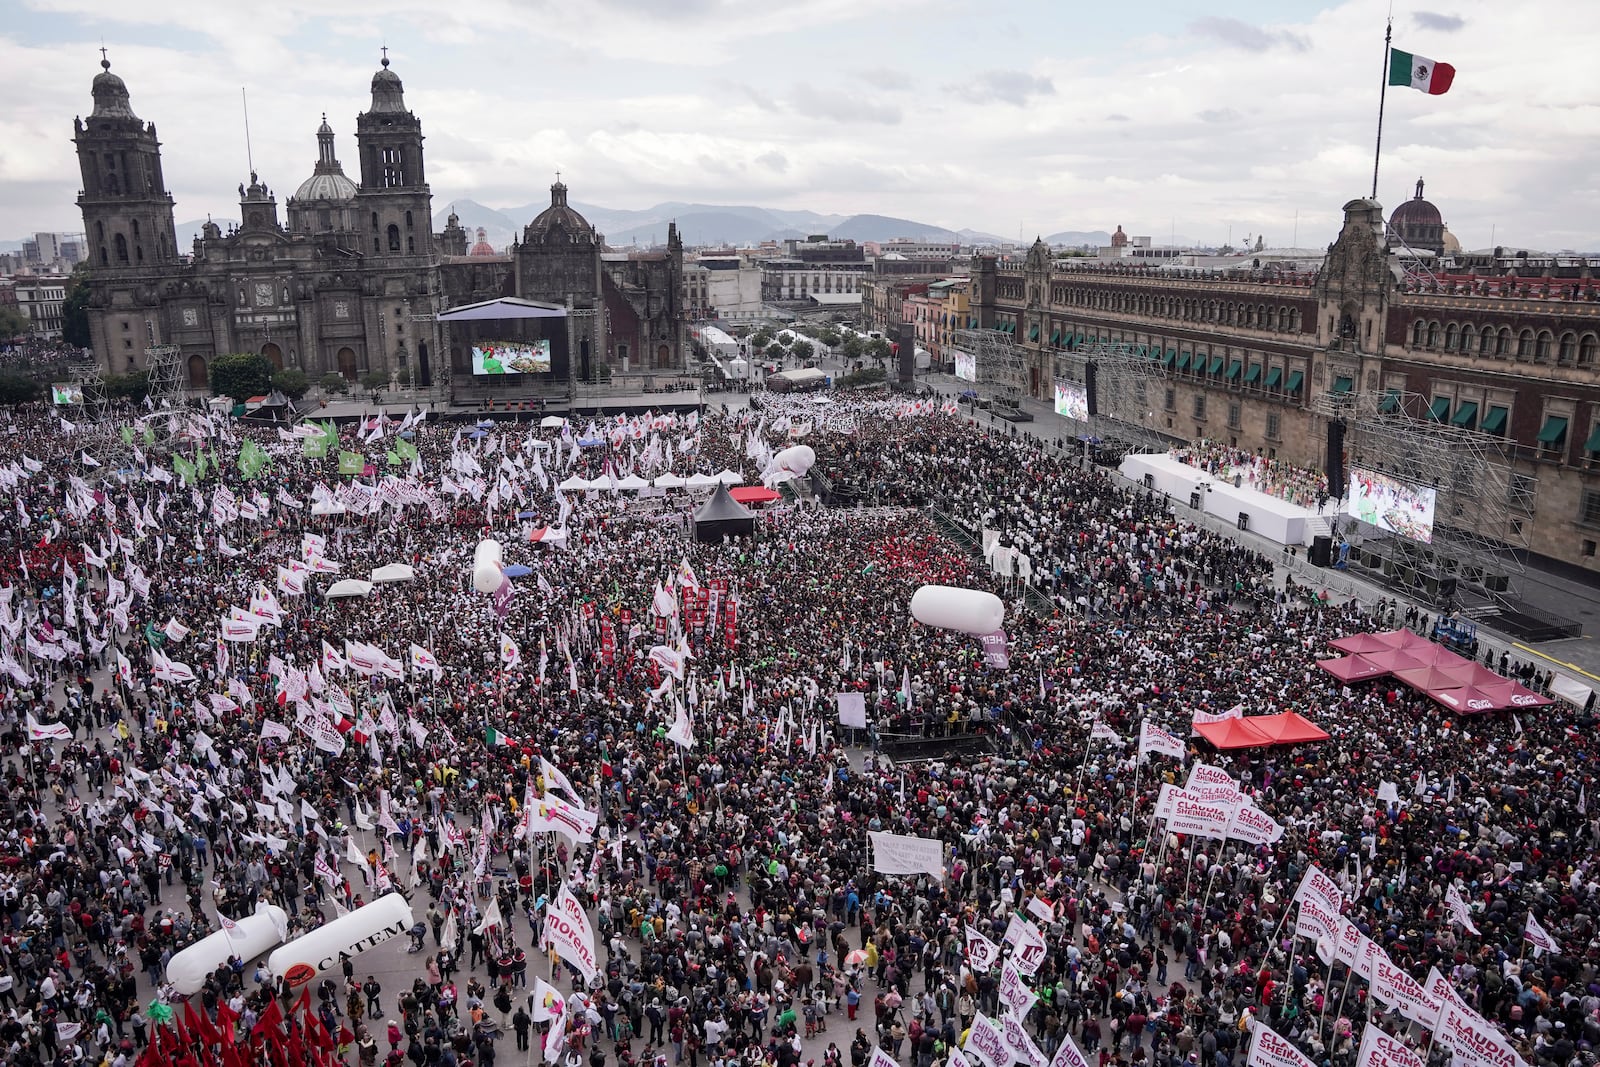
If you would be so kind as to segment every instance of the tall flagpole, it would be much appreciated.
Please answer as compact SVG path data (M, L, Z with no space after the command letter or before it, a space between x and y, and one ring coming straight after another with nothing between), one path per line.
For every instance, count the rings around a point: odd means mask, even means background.
M1390 44L1392 37L1392 16L1386 25L1384 56L1380 79L1380 101L1375 148L1372 194L1372 199L1376 200L1378 188L1378 176L1384 112L1390 55Z

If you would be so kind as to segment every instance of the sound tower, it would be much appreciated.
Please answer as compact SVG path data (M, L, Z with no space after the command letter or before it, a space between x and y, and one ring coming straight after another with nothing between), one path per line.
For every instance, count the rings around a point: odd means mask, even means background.
M1335 419L1328 422L1326 464L1325 470L1328 496L1332 499L1342 499L1346 494L1344 452L1346 424L1341 420Z
M911 323L902 323L899 328L898 367L898 381L903 386L913 386L916 366L915 358L916 346L915 325Z
M1087 398L1087 412L1090 417L1096 417L1099 413L1097 390L1097 366L1092 360L1085 364L1085 382Z

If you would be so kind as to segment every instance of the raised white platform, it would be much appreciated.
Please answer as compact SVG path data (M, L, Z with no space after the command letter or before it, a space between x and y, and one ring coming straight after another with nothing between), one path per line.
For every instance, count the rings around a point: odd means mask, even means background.
M1232 482L1180 461L1168 454L1129 454L1120 466L1121 474L1143 485L1148 474L1152 488L1172 495L1186 505L1198 491L1201 509L1208 514L1236 523L1241 513L1247 516L1248 530L1283 545L1308 545L1316 512L1248 487L1235 487Z

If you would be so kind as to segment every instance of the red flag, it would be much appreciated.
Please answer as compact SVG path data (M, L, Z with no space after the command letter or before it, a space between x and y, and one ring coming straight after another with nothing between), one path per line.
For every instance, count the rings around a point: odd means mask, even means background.
M252 1037L261 1038L270 1035L277 1038L281 1033L281 1025L283 1021L283 1015L276 998L270 999L267 1006L262 1012L257 1022L251 1029Z
M215 1025L219 1040L225 1045L232 1045L235 1038L235 1025L240 1017L228 1007L227 1002L219 1000Z
M189 1030L196 1040L207 1045L217 1043L220 1039L216 1029L209 1018L203 1011L197 1013L194 1009L192 1001L185 1001L183 1007L183 1020Z
M289 1062L293 1064L301 1064L304 1059L300 1027L296 1026L291 1028L286 1044Z

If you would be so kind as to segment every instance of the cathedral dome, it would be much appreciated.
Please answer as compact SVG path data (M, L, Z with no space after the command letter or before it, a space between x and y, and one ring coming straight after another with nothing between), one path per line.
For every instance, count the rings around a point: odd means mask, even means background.
M526 230L529 238L546 236L552 231L559 228L572 235L588 232L593 228L582 215L567 204L567 186L558 180L551 187L551 205L537 216Z
M398 75L389 68L389 61L385 50L380 70L374 74L371 84L371 113L404 113L406 109L404 103L402 82Z
M331 201L344 202L354 199L358 190L354 182L340 172L314 174L301 184L295 194L296 199L306 201Z
M486 241L486 228L478 227L476 231L477 240L470 250L468 254L475 257L490 256L496 255L494 248Z
M1438 253L1442 251L1445 226L1440 212L1437 207L1423 197L1424 183L1419 177L1414 197L1398 206L1392 214L1389 223L1391 231L1413 249L1428 250Z
M95 105L90 117L99 118L138 119L132 111L129 94L125 83L118 75L111 73L109 59L102 58L102 73L95 77L92 84L92 95Z

